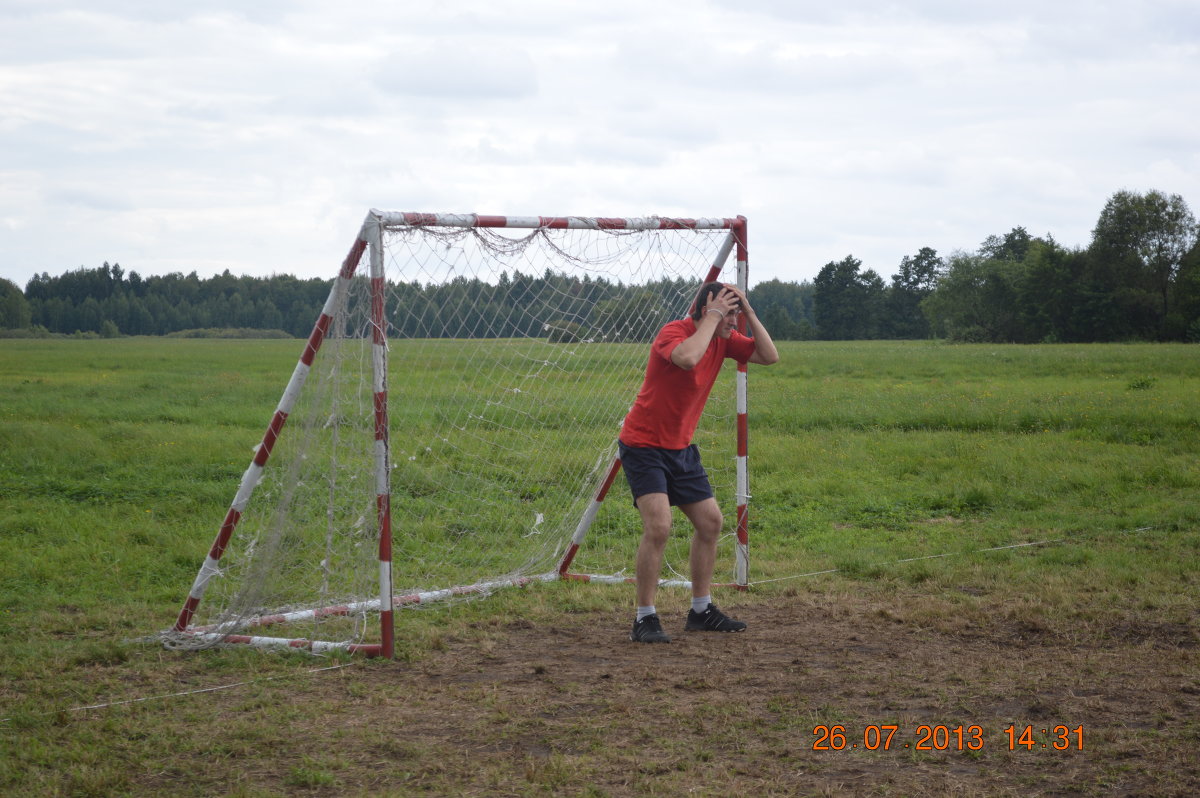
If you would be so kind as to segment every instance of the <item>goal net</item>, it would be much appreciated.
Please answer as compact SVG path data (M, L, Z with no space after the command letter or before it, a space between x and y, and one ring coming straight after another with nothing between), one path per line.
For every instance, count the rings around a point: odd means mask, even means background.
M562 578L630 582L641 523L616 460L616 438L645 372L650 340L667 321L687 316L701 283L714 279L746 286L745 219L708 219L454 216L371 211L347 258L174 627L162 636L169 646L200 647L232 642L390 654L394 611L484 595L503 587ZM695 438L727 521L719 555L717 580L746 585L745 369L729 364L717 382ZM683 520L667 547L664 583L686 584L690 528Z

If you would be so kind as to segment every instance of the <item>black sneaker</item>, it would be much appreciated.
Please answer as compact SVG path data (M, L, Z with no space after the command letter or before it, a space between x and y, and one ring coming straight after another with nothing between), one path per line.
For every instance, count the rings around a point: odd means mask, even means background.
M631 641L649 643L670 643L670 637L663 631L659 617L655 614L650 614L634 623L630 636Z
M688 631L736 632L746 630L747 624L724 615L714 604L709 603L705 611L698 613L693 610L689 610L685 628Z

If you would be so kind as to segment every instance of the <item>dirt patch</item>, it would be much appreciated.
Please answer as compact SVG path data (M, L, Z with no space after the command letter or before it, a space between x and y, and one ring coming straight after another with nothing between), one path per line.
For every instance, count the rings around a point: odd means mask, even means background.
M285 698L298 706L321 701L327 710L302 716L287 732L284 759L255 758L238 783L302 794L382 792L472 795L726 795L1195 795L1200 788L1200 671L1195 627L1169 625L1119 628L1084 642L1002 621L991 628L931 629L909 620L891 607L802 596L728 607L751 626L744 634L683 633L682 620L665 618L671 645L629 643L627 613L568 614L547 628L522 619L497 620L469 639L449 639L420 663L374 662L288 685ZM300 760L316 774L306 782Z

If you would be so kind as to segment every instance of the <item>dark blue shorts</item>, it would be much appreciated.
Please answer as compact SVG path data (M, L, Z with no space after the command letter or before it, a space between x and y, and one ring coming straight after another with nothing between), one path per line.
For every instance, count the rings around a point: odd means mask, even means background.
M651 493L666 493L671 506L686 505L705 500L714 496L706 471L701 463L698 449L695 443L681 450L653 448L630 447L618 440L619 457L633 496L635 507L638 497Z

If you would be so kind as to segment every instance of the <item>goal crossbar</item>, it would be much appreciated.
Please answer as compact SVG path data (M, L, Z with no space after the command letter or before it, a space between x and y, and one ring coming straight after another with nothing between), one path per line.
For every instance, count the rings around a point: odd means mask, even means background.
M695 219L652 216L646 217L521 216L393 212L372 210L368 217L368 225L374 221L384 227L415 226L474 228L629 230L658 230L681 229L707 230L734 229L744 224L744 218L701 218Z

